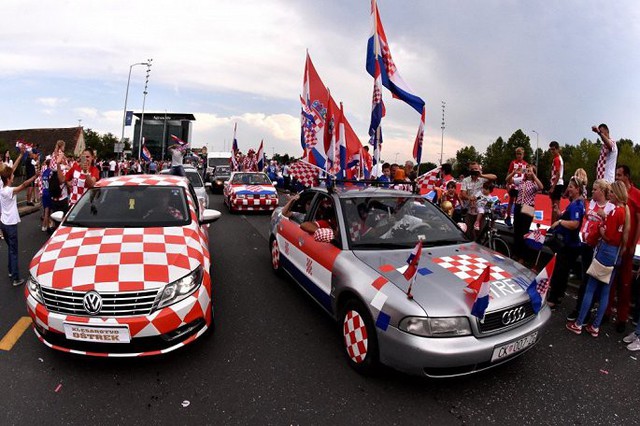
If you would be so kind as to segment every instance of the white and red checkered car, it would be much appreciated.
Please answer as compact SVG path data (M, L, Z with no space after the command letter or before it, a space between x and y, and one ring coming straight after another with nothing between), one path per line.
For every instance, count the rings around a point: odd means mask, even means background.
M59 227L31 261L29 282L25 289L28 311L35 325L34 330L39 339L49 347L62 351L95 356L143 356L170 352L191 342L200 336L212 325L213 314L208 225L221 215L218 211L197 209L197 197L184 177L133 175L100 180L93 189L87 191L66 216Z
M535 345L551 315L544 301L537 312L526 290L535 278L535 274L507 257L468 240L452 219L420 195L394 189L354 187L346 188L312 188L304 190L272 214L269 239L272 267L275 272L287 274L338 322L343 349L348 364L359 372L368 373L383 364L407 373L437 377L447 377L468 374L500 365L524 353ZM482 309L478 300L486 302Z
M278 195L273 183L265 173L257 172L234 172L224 184L223 192L224 198L224 202L232 213L236 211L273 211L278 205Z

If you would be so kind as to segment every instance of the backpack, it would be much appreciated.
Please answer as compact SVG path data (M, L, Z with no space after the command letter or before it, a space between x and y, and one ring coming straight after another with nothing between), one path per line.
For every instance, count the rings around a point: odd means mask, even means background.
M52 199L61 197L62 193L60 181L58 177L58 172L52 171L49 176L48 183L49 194Z

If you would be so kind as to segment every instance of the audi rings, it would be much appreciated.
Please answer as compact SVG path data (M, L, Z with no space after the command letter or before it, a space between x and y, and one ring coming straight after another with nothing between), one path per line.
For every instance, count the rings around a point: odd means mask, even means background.
M522 306L516 308L505 311L502 315L502 324L506 326L513 324L525 318L526 314L525 308Z

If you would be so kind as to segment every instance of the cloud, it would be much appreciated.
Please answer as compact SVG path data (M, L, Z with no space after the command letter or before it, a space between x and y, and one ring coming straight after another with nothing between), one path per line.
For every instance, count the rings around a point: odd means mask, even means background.
M46 97L36 98L36 103L37 103L46 107L48 107L53 108L58 107L68 102L67 98Z

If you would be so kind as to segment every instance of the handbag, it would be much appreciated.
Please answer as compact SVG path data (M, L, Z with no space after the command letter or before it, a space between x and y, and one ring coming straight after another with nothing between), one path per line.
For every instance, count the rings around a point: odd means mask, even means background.
M521 209L521 213L530 217L534 217L535 213L535 209L534 207L527 204L522 204Z
M587 271L587 274L601 282L608 284L610 282L612 273L615 266L605 266L600 263L594 256L594 258L591 263Z

